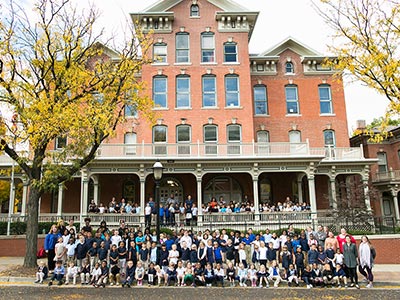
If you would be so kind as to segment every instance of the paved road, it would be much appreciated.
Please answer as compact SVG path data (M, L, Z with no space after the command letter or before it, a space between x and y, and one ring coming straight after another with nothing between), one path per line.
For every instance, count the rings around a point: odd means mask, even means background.
M215 299L219 300L228 299L290 299L336 299L334 300L356 299L369 300L400 299L400 289L363 289L359 290L351 289L315 289L309 290L301 288L294 288L290 289L283 287L277 289L239 288L193 288L189 287L181 288L166 288L148 287L125 289L113 287L108 287L104 289L97 289L90 287L74 287L20 286L3 286L0 286L0 299L42 299L94 299L98 298L105 299L128 299L171 300L188 299L192 300L203 299Z

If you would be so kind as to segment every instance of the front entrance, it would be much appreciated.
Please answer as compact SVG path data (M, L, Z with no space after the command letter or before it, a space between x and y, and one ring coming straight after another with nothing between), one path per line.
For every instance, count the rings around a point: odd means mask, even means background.
M181 204L184 200L183 197L183 189L182 185L176 178L169 177L162 179L162 180L160 184L160 203L164 204L170 196L172 194L174 194L174 198L180 202Z

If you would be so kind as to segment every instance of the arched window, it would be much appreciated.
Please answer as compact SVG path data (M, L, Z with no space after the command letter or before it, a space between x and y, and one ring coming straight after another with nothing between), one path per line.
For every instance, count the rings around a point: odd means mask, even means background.
M125 133L124 138L125 150L125 154L128 155L135 155L136 153L136 148L135 144L137 143L137 134L132 132L127 132L129 133Z
M233 75L226 75L225 78L225 91L226 103L226 107L236 107L240 106L240 102L239 81L239 76L237 75L231 74Z
M285 67L285 72L288 73L294 73L294 66L292 62L286 62Z
M267 93L266 86L264 85L256 85L253 87L254 101L254 105L255 115L267 115L268 113L267 97Z
M324 142L325 146L335 146L335 132L332 130L324 130Z
M293 130L289 131L290 152L291 153L297 153L301 152L298 150L304 150L299 143L301 143L301 132L297 130Z
M286 105L287 107L287 114L299 114L299 110L298 93L297 86L295 85L289 85L285 86Z
M199 6L196 4L192 4L190 8L190 16L193 17L199 17L200 15Z
M241 134L241 125L235 124L231 124L227 126L227 141L229 145L228 146L228 154L240 154L241 152L241 143L242 139Z
M205 32L201 34L201 62L204 63L211 63L215 62L215 38L214 33L210 32Z
M265 130L259 130L261 131L257 131L257 136L258 150L258 154L261 155L268 155L270 152L270 146L268 145L269 141L269 132Z
M167 77L165 76L156 76L154 77L153 78L153 99L155 107L162 108L166 108L167 106Z
M182 155L186 155L190 154L190 145L181 145L184 144L190 144L191 140L191 126L187 125L178 125L176 128L176 140L179 145L178 146L178 154Z
M331 114L333 113L332 104L331 89L330 85L324 84L323 85L319 85L318 90L319 90L320 108L320 113L323 114Z
M166 63L167 61L167 44L165 43L155 43L153 47L153 59L155 63Z
M176 62L179 63L187 63L190 61L189 57L189 34L185 32L180 32L176 34Z
M176 107L179 108L188 108L191 106L190 99L190 76L186 75L178 75L176 78Z
M216 76L214 75L205 75L203 76L202 77L202 101L203 107L215 107L217 106L216 97Z
M237 44L232 42L226 42L228 43L224 43L224 62L237 62Z
M218 154L218 149L217 145L218 141L218 126L216 125L211 124L209 125L205 125L203 129L204 130L203 137L204 135L205 150L205 154L209 155L213 155Z
M153 127L153 134L154 154L159 155L163 155L167 154L167 145L166 147L167 139L167 126L163 125L157 125Z

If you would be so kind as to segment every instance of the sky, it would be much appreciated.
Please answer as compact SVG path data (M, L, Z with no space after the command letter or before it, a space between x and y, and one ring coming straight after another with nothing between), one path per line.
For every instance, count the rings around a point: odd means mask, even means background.
M290 36L298 40L313 49L324 54L328 54L328 45L333 43L333 32L318 14L313 6L312 0L234 0L239 4L251 10L260 12L250 43L250 53L260 53L279 43ZM345 92L348 122L349 134L356 128L356 120L366 120L368 124L374 119L383 115L388 102L383 96L359 82L355 82L345 78ZM158 1L156 0L91 0L101 13L99 24L104 27L110 36L121 31L122 24L129 20L129 13L139 12ZM88 6L89 0L71 0L82 7ZM14 0L28 6L34 0ZM320 0L313 0L319 5Z

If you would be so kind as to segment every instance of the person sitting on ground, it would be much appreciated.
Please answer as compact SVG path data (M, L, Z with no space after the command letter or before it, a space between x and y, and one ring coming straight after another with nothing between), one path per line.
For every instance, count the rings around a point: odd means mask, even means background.
M302 280L306 283L307 288L309 289L313 287L313 282L311 266L309 265L307 265L303 272L302 276Z
M178 284L177 279L177 273L175 268L175 264L172 262L170 262L168 267L166 273L168 276L167 281L165 285L168 286L170 285L171 281L174 281L176 286Z
M272 281L276 281L274 283L274 287L277 288L282 280L281 275L280 277L280 272L278 264L276 260L275 259L272 263L271 267L269 269L269 274L270 274L268 279Z
M90 283L91 284L94 286L98 281L101 275L102 270L101 272L100 264L98 263L96 263L90 274L91 278ZM82 285L86 276L84 273L81 273L81 283Z
M313 265L312 263L312 276L313 282L315 286L322 285L323 285L323 280L322 273L317 264L318 263L314 263Z
M177 285L179 286L183 285L184 281L184 277L185 269L183 266L183 263L180 259L177 264L176 270L177 280Z
M44 279L45 280L48 276L48 269L44 261L40 261L39 264L36 274L36 279L35 283L38 283L42 284Z
M336 283L338 288L341 288L341 280L347 289L347 279L346 274L344 270L340 264L336 264L334 272L333 283L334 281L335 285ZM340 252L340 249L339 250Z
M231 287L234 287L235 285L235 269L232 262L230 260L227 265L226 274L227 278L229 281Z
M58 281L58 285L62 285L63 284L63 280L65 273L65 269L63 265L62 266L62 261L57 261L56 264L56 266L53 272L53 274L50 281L48 285L50 286L52 285L54 280L56 280Z
M96 263L97 264L99 270L99 264L96 262L92 269L90 266L87 262L88 261L83 261L82 266L79 272L81 280L81 285L88 284L89 284L90 278L90 271L91 269L94 270Z
M119 264L111 264L110 267L110 271L109 278L111 287L112 286L115 284L117 286L119 286L120 280L120 269L118 265Z
M211 263L207 263L204 272L204 280L206 284L207 287L211 287L215 279L214 269L213 271L212 266L212 264Z
M149 265L149 267L147 271L147 277L149 287L150 285L154 285L155 283L154 278L155 280L156 274L155 265L152 261Z
M125 279L122 283L122 287L125 287L125 285L129 288L132 284L134 279L135 273L135 268L134 264L132 260L129 260L127 263L127 265L125 275Z
M223 288L224 287L224 283L225 273L224 269L222 267L221 263L217 263L216 266L216 268L214 270L215 281L218 285L219 282Z
M78 269L75 265L74 262L70 262L67 271L65 284L67 285L69 284L69 280L72 279L73 283L73 285L76 285L76 279L78 276Z
M97 288L98 287L106 288L105 287L105 286L107 283L109 275L109 269L106 261L102 261L101 266L101 274L98 281L97 282L94 286Z
M184 285L187 285L192 284L190 285L195 286L194 281L194 274L191 263L189 261L186 266L186 268L184 274Z
M326 286L330 284L333 284L333 279L334 275L332 270L330 264L327 264L323 265L322 277L323 277L324 286Z
M262 288L263 286L263 282L265 282L266 286L266 288L269 288L269 284L268 280L269 274L266 270L266 266L263 264L261 265L260 266L259 271L257 273L257 277L259 280L259 287Z
M237 275L239 283L239 284L241 287L245 287L247 286L246 282L248 277L248 271L245 267L243 263L239 263L239 266Z
M286 275L287 275L288 286L290 287L293 281L296 283L296 286L299 286L298 278L298 274L296 269L295 269L293 264L290 264Z
M157 285L160 286L162 280L164 280L164 283L166 283L168 278L168 276L161 267L157 265L155 266L157 281Z
M142 286L143 282L143 279L145 274L145 270L141 261L140 260L137 264L137 267L135 271L135 280L137 281L137 285L140 286Z

